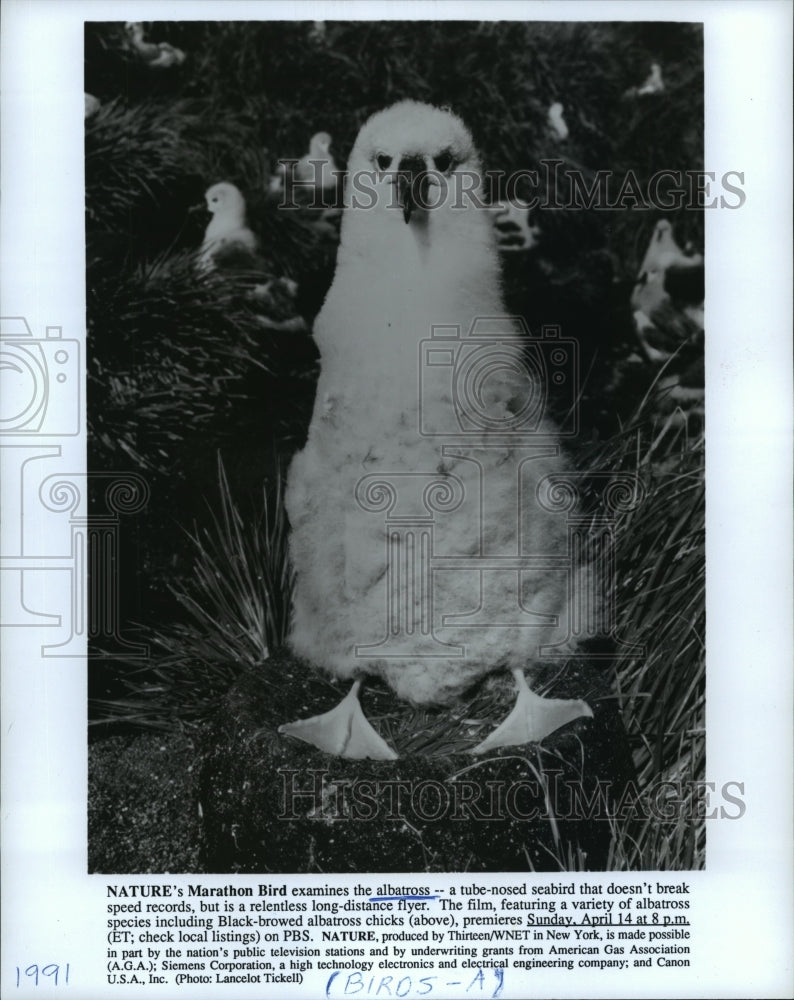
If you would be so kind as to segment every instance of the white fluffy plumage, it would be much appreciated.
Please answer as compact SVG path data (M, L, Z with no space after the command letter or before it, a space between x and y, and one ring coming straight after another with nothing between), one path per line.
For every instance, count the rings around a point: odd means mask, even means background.
M490 206L495 230L497 246L501 252L517 252L530 250L538 244L541 233L540 227L530 224L530 204L517 199L513 201L503 201Z
M338 173L335 161L330 151L332 137L326 132L319 132L312 136L310 140L308 153L298 161L295 167L295 180L303 184L312 184L317 191L330 189L336 185Z
M142 62L155 69L166 69L176 65L182 65L186 58L185 52L167 42L154 43L146 41L144 28L142 22L125 22L125 29L130 47L136 54Z
M292 530L290 548L296 579L291 645L297 653L341 679L380 675L402 699L415 703L448 704L485 673L508 667L518 674L541 644L559 641L564 625L481 627L442 626L441 616L471 612L480 604L496 616L514 612L516 580L503 573L483 576L469 570L434 573L434 632L441 641L466 647L465 657L423 656L418 633L415 656L356 655L356 647L379 644L386 632L386 553L384 515L366 511L355 499L356 485L366 475L395 477L410 492L410 474L434 474L462 485L466 497L454 513L436 516L435 549L445 555L473 558L482 553L563 553L567 544L565 521L534 506L518 515L516 496L533 494L542 476L566 468L554 445L533 459L509 446L473 448L494 442L488 433L469 435L461 455L442 454L442 438L420 434L420 342L429 337L433 323L459 327L464 338L476 316L504 316L497 251L489 213L463 198L463 208L452 194L465 174L469 192L480 177L480 161L465 123L448 111L407 100L373 116L362 128L351 154L336 275L314 329L322 367L307 444L290 467L286 500ZM568 594L565 574L536 571L523 573L524 607L566 623ZM484 404L497 422L520 404L527 385L503 372L484 387ZM455 423L452 380L447 388L421 399L423 428L445 428ZM348 756L380 756L375 752L345 749L344 740L323 742L309 735L310 724L330 720L330 714L282 727L282 731ZM428 209L405 204L408 195L397 174L425 169L432 173L420 193ZM571 716L552 725L550 731L576 716L593 714L583 702L560 702L529 695L550 706L576 706ZM498 506L483 512L480 494L486 479L488 495ZM541 425L536 433L553 435L553 427Z
M569 130L563 115L564 107L560 102L554 102L549 108L547 114L547 120L550 128L555 135L560 141L564 141L568 138Z
M84 93L84 118L87 119L91 117L99 111L101 107L101 103L98 98L88 93Z
M699 253L686 254L676 242L670 221L663 219L658 222L654 228L649 244L638 273L638 278L632 293L631 302L633 309L642 311L646 317L651 317L655 309L669 298L665 290L665 280L669 268L689 268L702 267L704 259Z
M662 69L659 63L655 62L651 64L649 75L637 91L638 95L648 95L662 92L665 88L665 85L662 74Z
M246 221L246 205L244 197L236 186L228 182L221 182L210 187L205 194L207 209L213 215L206 229L204 239L199 252L199 268L206 271L214 269L216 256L222 251L234 248L253 253L257 250L258 244L257 236L248 228Z

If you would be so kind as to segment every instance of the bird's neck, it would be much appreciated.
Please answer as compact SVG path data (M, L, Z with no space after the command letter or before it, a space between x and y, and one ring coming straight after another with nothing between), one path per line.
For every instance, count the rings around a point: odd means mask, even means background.
M423 343L433 336L434 325L457 329L465 338L475 317L503 315L499 268L489 221L469 220L465 226L457 221L458 234L448 234L430 218L426 229L399 221L399 225L373 226L371 234L363 231L368 220L362 220L360 230L348 224L340 250L334 282L315 325L315 336L322 358L322 392L343 393L350 409L366 412L374 406L382 413L389 412L395 420L411 420L411 412L417 409L420 369L426 347Z
M209 224L206 233L207 237L216 238L229 234L244 228L246 224L244 211L231 211L218 215L214 215Z
M486 279L497 285L499 270L491 222L486 212L474 208L422 211L417 209L406 224L399 208L377 209L347 208L343 218L336 273L340 278L347 273L364 276L381 286L384 280L430 286L458 285L473 281L479 285Z

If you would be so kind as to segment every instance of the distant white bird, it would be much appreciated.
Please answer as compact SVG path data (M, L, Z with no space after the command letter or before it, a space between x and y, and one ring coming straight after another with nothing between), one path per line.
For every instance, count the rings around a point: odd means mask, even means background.
M98 98L88 93L84 93L84 119L87 119L93 116L101 107L101 103Z
M703 267L704 259L700 253L686 254L674 239L671 222L663 218L656 225L638 273L637 281L632 292L631 303L635 312L639 310L647 317L651 318L656 308L670 298L665 288L668 272L672 268L691 269Z
M538 244L541 231L539 227L529 224L529 204L518 199L514 201L507 201L499 202L490 207L496 232L497 246L501 252L512 252L525 251L531 249Z
M560 141L564 141L568 138L569 130L563 116L564 106L559 102L554 102L549 108L547 118L549 126Z
M272 278L251 288L250 297L272 308L283 308L285 303L293 306L298 290L298 283L291 279L286 277Z
M661 67L659 63L655 62L651 64L650 73L644 82L637 90L637 95L648 95L662 92L665 88Z
M326 37L326 23L323 19L318 21L313 21L309 34L311 40L317 44L324 42Z
M280 198L283 194L285 190L285 181L286 169L284 164L279 161L271 174L268 181L268 196L272 198Z
M144 28L142 22L125 22L125 28L129 45L142 61L153 68L167 68L184 63L186 56L183 51L167 42L154 43L146 41L144 37Z
M541 644L566 642L569 600L579 601L577 580L542 568L478 570L479 560L519 553L553 558L569 551L567 521L532 502L543 477L567 469L538 400L545 398L535 376L522 363L524 344L515 321L505 317L491 216L464 194L480 173L480 161L465 123L447 111L406 100L372 117L361 129L352 152L335 278L313 331L321 356L321 371L307 444L290 465L286 501L291 527L290 552L296 576L290 645L303 659L353 683L346 697L328 713L279 727L282 732L344 757L394 759L395 753L365 718L357 694L366 675L380 676L402 698L416 704L449 704L485 674L509 668L519 689L514 711L474 752L541 739L567 723L593 713L584 701L543 698L529 690L524 672ZM433 552L458 557L457 569L433 574L433 597L415 575L429 551L419 539L435 499L455 510L438 516ZM529 458L511 436L531 407L533 431L547 444ZM485 335L466 340L475 317L487 317ZM467 427L461 446L443 451L444 436L458 434ZM433 324L443 324L448 339L434 342L428 342ZM455 372L471 378L457 395ZM393 509L394 521L387 534L384 511ZM420 370L429 380L420 391Z
M258 246L257 236L247 227L245 199L237 187L227 182L221 182L210 187L205 194L207 208L212 215L199 252L199 268L205 271L214 270L218 255L231 250L241 250L245 252L255 253Z
M330 149L332 138L327 132L320 132L311 137L308 153L297 162L294 172L294 181L300 184L304 190L309 190L304 185L312 185L317 193L327 191L336 186L338 181L338 171Z
M649 337L658 331L656 327L643 310L635 310L633 314L636 335L643 352L648 360L654 363L663 361L669 357L669 352L654 347L650 342Z

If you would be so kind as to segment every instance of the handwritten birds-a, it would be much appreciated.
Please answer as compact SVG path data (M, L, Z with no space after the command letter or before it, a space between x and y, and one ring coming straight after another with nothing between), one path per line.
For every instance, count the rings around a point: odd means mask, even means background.
M548 110L547 119L549 127L559 141L566 141L569 135L569 130L563 115L564 107L560 102L553 102Z
M187 55L180 49L167 42L154 43L146 41L144 28L142 22L125 22L125 29L129 45L142 62L155 69L162 69L183 64Z
M568 468L555 441L555 429L538 410L535 430L545 445L527 451L490 430L520 426L526 400L541 389L521 367L522 343L515 321L505 317L495 237L489 213L461 193L475 181L475 193L481 197L479 158L464 122L449 111L406 100L373 116L361 129L352 152L335 279L313 329L322 362L308 441L289 468L286 504L291 526L290 553L296 575L290 645L299 656L352 685L341 702L326 713L280 726L280 733L307 741L329 753L355 758L395 759L396 754L365 717L358 695L368 676L381 677L400 698L417 705L452 703L484 675L511 670L518 691L514 710L473 752L540 740L568 722L593 715L585 701L544 698L531 691L524 673L543 645L565 639L570 601L577 600L576 582L541 567L523 572L480 572L475 568L485 553L561 554L568 546L566 522L537 505L516 511L516 493L533 498L543 478ZM437 516L437 549L460 561L460 568L434 574L432 602L410 571L425 550L395 529L387 535L384 519L363 501L392 498L409 517L427 515L428 483L461 501L453 512ZM472 357L464 341L476 317L491 317L492 333L471 346L483 351L483 376L470 386L483 423L468 432L462 446L448 450L435 431L456 432L455 356ZM438 323L452 338L436 352L433 389L420 390L425 343ZM388 608L405 624L398 655L389 645ZM368 195L357 197L358 181L371 187Z
M206 206L212 217L206 229L204 239L198 254L198 269L207 272L215 269L219 257L232 252L255 253L258 246L257 237L247 225L245 199L237 187L229 182L221 182L211 186L205 193Z

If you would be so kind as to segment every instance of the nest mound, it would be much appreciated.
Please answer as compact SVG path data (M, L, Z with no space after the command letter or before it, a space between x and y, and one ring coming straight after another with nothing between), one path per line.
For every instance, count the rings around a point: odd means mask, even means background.
M397 700L387 688L368 683L364 699L368 719L401 755L395 762L331 758L311 746L277 734L279 723L330 707L344 693L300 661L283 652L273 656L264 669L246 671L230 689L207 732L198 783L203 819L203 866L207 871L277 873L561 870L574 853L587 871L605 868L610 836L608 802L619 797L633 773L622 722L603 673L583 661L569 661L548 693L558 696L587 695L594 709L594 718L577 720L540 744L512 747L478 758L468 752L509 710L514 693L506 679L491 677L466 701L447 709L418 709ZM584 817L580 801L592 801L600 792L602 799L595 816Z

